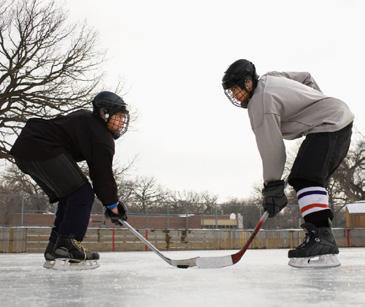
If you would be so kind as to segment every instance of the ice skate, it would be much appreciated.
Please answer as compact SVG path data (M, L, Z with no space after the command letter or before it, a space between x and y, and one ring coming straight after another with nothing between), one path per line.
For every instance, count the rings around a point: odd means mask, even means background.
M336 242L330 227L324 227L318 228L312 224L308 223L304 223L301 227L306 231L305 241L295 249L289 250L288 255L289 259L289 265L298 268L323 268L340 266L340 262L336 256L339 252Z
M57 270L85 270L94 269L99 267L98 261L100 257L97 252L91 252L87 250L82 246L80 241L78 241L71 237L65 237L61 236L58 240L54 252L54 260L47 260L44 266L45 268L49 268Z
M50 241L48 244L44 253L45 262L43 266L46 268L48 268L52 267L55 261L56 257L54 252L55 248L55 243Z
M44 253L44 257L46 261L50 261L55 260L56 257L54 251L55 247L55 243L50 241L48 244Z

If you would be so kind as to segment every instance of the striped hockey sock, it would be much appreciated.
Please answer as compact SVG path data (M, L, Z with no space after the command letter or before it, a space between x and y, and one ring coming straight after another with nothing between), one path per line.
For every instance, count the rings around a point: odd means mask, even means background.
M328 200L328 195L327 190L323 187L307 187L297 191L297 195L299 207L303 218L307 215L313 213L329 209Z

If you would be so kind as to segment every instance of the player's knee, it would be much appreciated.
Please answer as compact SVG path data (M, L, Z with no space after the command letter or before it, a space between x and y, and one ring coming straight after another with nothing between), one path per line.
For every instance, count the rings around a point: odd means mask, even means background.
M81 204L88 206L92 206L95 196L94 197L94 192L89 182L84 184L78 190L74 192L67 197L69 204L70 202L74 203Z

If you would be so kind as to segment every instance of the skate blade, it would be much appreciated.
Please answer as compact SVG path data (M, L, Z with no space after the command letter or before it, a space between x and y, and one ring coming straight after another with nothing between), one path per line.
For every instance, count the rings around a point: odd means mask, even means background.
M77 261L69 259L57 258L56 260L50 261L46 261L43 266L44 268L62 271L71 271L90 270L95 269L99 267L100 266L97 260L91 260Z
M322 255L314 257L292 258L291 257L288 264L293 267L298 268L326 268L337 267L341 265L341 264L335 254L329 254L325 255Z

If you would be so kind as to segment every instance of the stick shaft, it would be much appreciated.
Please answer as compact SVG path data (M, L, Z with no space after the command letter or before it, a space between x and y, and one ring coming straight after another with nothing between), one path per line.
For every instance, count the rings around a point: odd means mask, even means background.
M237 263L238 262L249 247L251 243L267 219L269 215L270 214L266 211L265 211L257 223L253 232L249 238L246 243L241 250L237 253L232 255L232 259L233 263Z
M129 231L130 231L144 243L154 252L170 264L170 263L169 259L162 254L154 245L147 240L135 229L126 221L119 219L119 223L120 223L129 229Z

